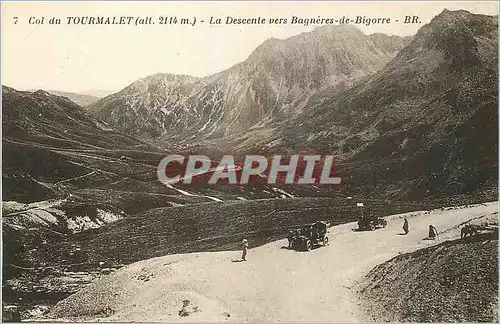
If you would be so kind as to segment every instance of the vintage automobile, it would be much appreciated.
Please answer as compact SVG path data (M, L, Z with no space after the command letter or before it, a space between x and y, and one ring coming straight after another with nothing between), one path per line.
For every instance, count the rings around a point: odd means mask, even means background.
M387 222L384 218L376 217L369 216L367 217L363 217L359 219L358 223L358 227L360 231L365 231L369 230L372 231L376 229L378 227L385 227L387 226Z
M319 221L317 222L303 225L301 229L294 230L290 230L288 235L289 247L296 250L309 251L314 247L320 245L327 245L328 241L328 223L323 221Z

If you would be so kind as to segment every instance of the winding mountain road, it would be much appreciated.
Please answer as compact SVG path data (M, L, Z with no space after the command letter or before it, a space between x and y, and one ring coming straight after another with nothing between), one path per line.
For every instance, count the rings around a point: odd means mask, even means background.
M146 260L129 265L97 281L55 306L50 315L59 319L77 318L81 320L128 321L184 321L188 322L205 321L234 321L238 322L253 321L263 322L290 321L349 322L369 321L364 316L353 287L375 266L395 256L447 240L459 237L461 224L474 219L477 223L489 217L496 217L498 202L440 210L415 212L387 217L388 227L369 232L358 232L356 222L329 228L330 242L328 246L318 248L308 252L298 252L287 249L287 240L281 240L250 249L247 262L238 262L240 252L234 251L172 255ZM437 241L425 240L430 224L434 225L440 234ZM407 216L410 227L409 235L402 235L402 216ZM185 309L189 315L184 317L178 316L184 300L189 300L189 304Z

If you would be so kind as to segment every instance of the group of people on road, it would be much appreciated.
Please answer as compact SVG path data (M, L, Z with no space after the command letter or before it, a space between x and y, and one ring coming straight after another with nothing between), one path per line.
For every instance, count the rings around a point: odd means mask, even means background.
M437 236L438 233L436 228L432 225L429 225L428 239L434 240ZM409 225L408 220L405 216L404 218L403 227L404 234L407 235L409 232Z
M246 261L247 252L249 247L247 239L243 239L241 244L242 252L242 258L241 256L242 261ZM438 234L437 229L433 225L429 225L428 239L432 240L436 239L436 238ZM409 233L409 224L408 220L405 216L404 219L403 226L402 226L404 233L405 236ZM289 235L289 237L291 233L290 231ZM290 236L289 238L289 242L290 240Z

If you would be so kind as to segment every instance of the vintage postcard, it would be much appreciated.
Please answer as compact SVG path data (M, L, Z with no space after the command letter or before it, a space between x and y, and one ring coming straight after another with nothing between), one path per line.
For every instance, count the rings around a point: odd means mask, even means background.
M359 1L150 1L37 2L5 1L1 5L2 214L2 321L7 322L252 322L353 323L376 322L498 322L498 1Z

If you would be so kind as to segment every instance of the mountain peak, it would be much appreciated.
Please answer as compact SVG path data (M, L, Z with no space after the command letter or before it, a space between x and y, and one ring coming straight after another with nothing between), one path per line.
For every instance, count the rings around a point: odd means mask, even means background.
M48 92L44 90L40 89L37 90L33 92L35 96L36 95L48 96L52 95Z
M167 88L174 86L189 84L196 82L198 78L191 76L182 74L160 73L156 73L135 81L123 90L142 89L143 92L148 89Z
M399 62L402 64L414 58L423 57L422 55L430 55L431 51L435 55L442 56L451 66L455 66L464 69L476 66L482 62L490 62L492 55L495 55L497 46L497 33L498 25L496 17L478 14L474 14L464 10L452 11L446 9L419 30L409 45L401 51L399 55L407 58ZM430 69L431 64L426 64Z
M322 91L338 91L365 76L375 72L385 66L407 42L399 36L390 37L368 36L354 26L320 26L313 31L299 34L285 39L270 38L257 47L245 61L215 75L200 79L187 76L159 73L137 81L109 100L102 100L92 107L100 116L119 129L141 136L166 136L171 140L182 137L190 141L205 138L213 139L240 133L254 127L265 127L301 113L303 108L312 96Z
M441 13L433 18L429 24L430 25L441 25L445 24L448 25L466 21L471 19L475 15L467 11L463 10L459 10L453 11L446 9L444 9Z
M173 82L193 82L197 80L198 80L198 78L191 76L183 74L161 73L157 73L145 77L134 82L143 83L149 83L164 82L168 83Z
M340 24L336 25L329 25L319 26L315 28L312 32L317 34L326 33L330 34L331 33L337 33L360 34L364 35L364 33L357 27L353 25L349 24Z
M446 8L441 12L441 13L434 18L434 19L439 18L447 17L472 16L473 14L468 11L464 10L450 10Z
M283 58L302 60L303 56L312 57L318 55L331 59L332 55L339 57L330 63L335 65L339 64L339 60L348 56L358 57L367 54L375 47L381 46L384 53L388 55L392 56L404 46L408 41L399 36L388 36L384 34L379 34L374 36L363 33L358 27L347 24L342 24L338 25L328 25L316 27L313 31L301 33L285 39L270 38L257 47L249 56L249 61L264 62L274 62Z
M449 26L447 27L461 28L466 27L471 28L476 27L476 24L480 24L485 23L487 24L492 22L492 16L485 15L479 14L474 14L468 11L464 10L456 10L452 11L445 8L440 14L434 17L428 25L429 27L439 28Z
M309 32L303 32L294 36L284 39L280 39L272 37L266 40L260 45L256 49L261 48L272 47L276 45L281 44L299 39L305 39L310 38L316 36L322 36L336 34L356 34L365 35L358 27L352 25L346 24L341 24L339 25L330 25L318 26L313 30Z

